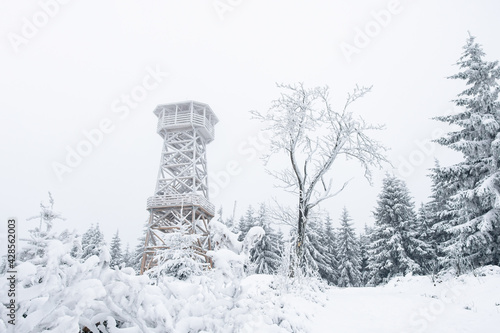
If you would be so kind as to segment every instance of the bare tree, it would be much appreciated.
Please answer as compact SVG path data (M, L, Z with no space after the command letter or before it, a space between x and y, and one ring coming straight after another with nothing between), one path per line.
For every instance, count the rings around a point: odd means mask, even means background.
M268 124L267 130L272 132L270 143L270 154L265 157L266 163L273 154L285 153L291 165L280 171L267 171L281 182L281 187L298 195L296 252L299 264L303 262L305 231L310 211L321 202L336 195L343 190L349 181L346 182L333 193L332 189L332 176L325 181L328 172L339 156L343 156L357 160L363 166L365 178L371 183L371 166L381 167L383 162L388 162L384 154L386 148L366 135L366 131L383 129L382 127L368 124L360 117L355 118L352 112L348 111L350 105L370 91L371 88L356 87L352 93L348 94L344 107L338 112L334 111L329 102L329 87L318 87L307 90L302 83L294 85L281 84L277 86L286 90L278 99L273 101L270 110L264 114L252 110L254 117L263 121Z

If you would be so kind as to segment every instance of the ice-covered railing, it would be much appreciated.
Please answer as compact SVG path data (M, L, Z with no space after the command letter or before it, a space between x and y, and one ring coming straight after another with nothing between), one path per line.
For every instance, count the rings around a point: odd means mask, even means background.
M214 129L213 125L209 122L201 115L189 113L186 112L185 114L181 114L171 115L166 114L160 117L158 122L157 131L159 132L164 129L179 129L193 126L201 129L205 129L206 133L203 134L210 136L207 138L214 139Z
M155 113L159 118L157 127L157 131L161 134L165 130L173 130L184 129L194 127L198 129L208 142L214 139L214 125L219 121L208 105L202 103L191 101L174 104L160 105L155 109Z
M208 213L213 216L215 212L215 206L202 196L197 194L184 194L182 195L177 194L173 195L169 195L155 196L148 198L147 203L147 208L162 208L171 207L196 206L200 207Z

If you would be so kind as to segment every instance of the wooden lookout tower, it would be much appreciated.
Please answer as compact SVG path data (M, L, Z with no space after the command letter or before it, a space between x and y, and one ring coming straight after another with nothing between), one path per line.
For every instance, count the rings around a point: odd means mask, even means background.
M206 145L214 139L214 125L218 122L218 118L207 104L191 101L181 103L158 105L154 111L158 119L157 131L163 139L163 145L159 171L156 186L155 195L147 199L147 208L150 213L146 234L145 249L141 264L141 273L156 265L155 254L158 250L165 249L169 247L164 238L165 234L184 230L190 233L199 235L197 242L192 244L193 250L209 265L210 261L205 252L211 249L208 226L209 221L214 215L214 205L209 202L206 150Z

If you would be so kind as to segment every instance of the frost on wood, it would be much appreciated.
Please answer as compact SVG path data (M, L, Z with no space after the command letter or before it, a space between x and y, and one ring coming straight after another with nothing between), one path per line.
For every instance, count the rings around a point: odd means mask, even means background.
M141 273L159 264L156 254L169 248L168 238L171 233L185 232L198 235L191 245L197 254L196 258L204 261L206 266L212 265L204 252L211 249L209 233L209 223L215 212L215 208L209 201L206 150L206 145L214 140L214 127L218 120L215 114L207 104L191 101L178 103L158 105L154 111L158 119L157 131L163 140L163 145L159 170L156 185L155 194L147 200L147 205L150 215L146 231L145 246L141 264Z

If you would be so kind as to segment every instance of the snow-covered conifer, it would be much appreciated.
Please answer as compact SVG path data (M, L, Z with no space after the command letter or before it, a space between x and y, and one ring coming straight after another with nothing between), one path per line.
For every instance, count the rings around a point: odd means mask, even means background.
M439 234L433 224L434 222L432 214L429 209L430 207L426 204L422 203L417 213L416 224L416 237L427 244L429 248L429 250L425 258L421 262L426 272L436 274L438 273L439 269L438 258L437 260L439 242L438 238Z
M123 256L121 248L121 240L119 236L119 232L117 229L116 233L113 238L110 247L110 252L111 258L110 267L114 268L114 266L119 267L122 262L122 256Z
M175 232L165 234L164 240L167 245L168 243L168 248L156 251L155 258L157 265L145 272L151 277L157 279L161 276L172 276L177 278L180 280L185 280L194 275L200 275L203 269L202 258L196 252L192 245L197 241L198 235L187 233L185 229L180 229Z
M370 241L370 235L371 229L365 226L364 232L359 236L359 240L360 250L359 254L360 260L361 285L362 286L366 286L370 278L369 261L369 257L368 252Z
M255 224L256 223L254 214L255 214L253 207L250 205L247 210L244 217L240 218L240 221L238 226L239 232L240 230L239 240L242 241L245 237L247 233Z
M333 227L332 222L330 215L327 215L325 220L324 227L324 235L322 239L323 244L326 249L326 269L323 273L322 278L326 280L330 284L337 284L338 274L337 246L336 244L337 242L336 235Z
M500 114L500 104L498 100L500 89L497 81L500 77L500 68L497 61L491 62L484 60L485 54L473 36L469 36L461 56L457 63L461 71L449 78L463 80L467 87L454 101L457 107L462 109L459 113L440 117L435 119L460 128L435 141L440 144L461 153L464 160L451 166L439 168L439 183L447 191L448 207L444 207L443 214L449 217L439 222L438 228L447 232L450 236L443 247L446 254L444 264L455 267L459 273L468 266L475 267L490 264L500 264Z
M28 218L27 221L35 220L39 219L39 225L29 230L30 238L23 240L28 242L26 243L19 255L19 261L25 261L33 259L37 257L40 258L44 257L47 245L47 240L56 238L57 234L52 231L52 227L55 220L66 220L61 215L61 214L54 211L54 200L51 193L48 193L49 199L49 205L44 205L42 201L40 204L40 212L38 215Z
M133 263L133 252L131 252L129 243L127 243L121 259L120 266L121 267L134 267Z
M139 274L141 269L141 264L145 249L145 242L146 236L144 231L141 236L137 239L137 244L132 255L131 267L135 270L137 274Z
M338 268L339 275L337 285L341 287L353 287L361 285L360 258L359 254L360 250L359 245L354 229L350 223L351 219L346 208L344 207L341 217L341 227L339 228L337 240Z
M104 236L102 232L100 231L99 224L96 224L96 226L91 225L91 226L82 236L82 249L81 260L85 260L91 256L95 255L99 256L100 250L105 244Z
M445 255L441 245L450 238L450 234L446 232L446 227L448 223L453 217L454 213L450 208L450 199L454 192L453 187L449 187L448 181L446 180L448 177L442 169L438 161L436 160L435 165L431 170L429 176L431 180L431 192L430 201L425 204L426 222L431 226L432 240L431 245L435 245L435 251L438 257L444 257Z
M304 266L302 268L307 275L318 275L321 277L327 277L331 271L327 247L322 240L323 240L323 227L320 219L313 215L309 220L309 224L306 233L305 241Z
M425 273L422 263L427 261L432 250L429 245L418 238L418 231L413 203L405 183L393 176L387 175L383 181L382 191L379 195L375 212L375 226L371 236L371 241L369 253L369 267L372 275L370 284L380 284L385 280L398 275L404 275L410 273Z
M255 273L260 274L274 274L279 266L280 260L279 240L278 236L271 227L268 218L265 204L261 204L256 217L256 225L262 227L266 234L256 243L254 248L250 251L251 261L255 267Z

